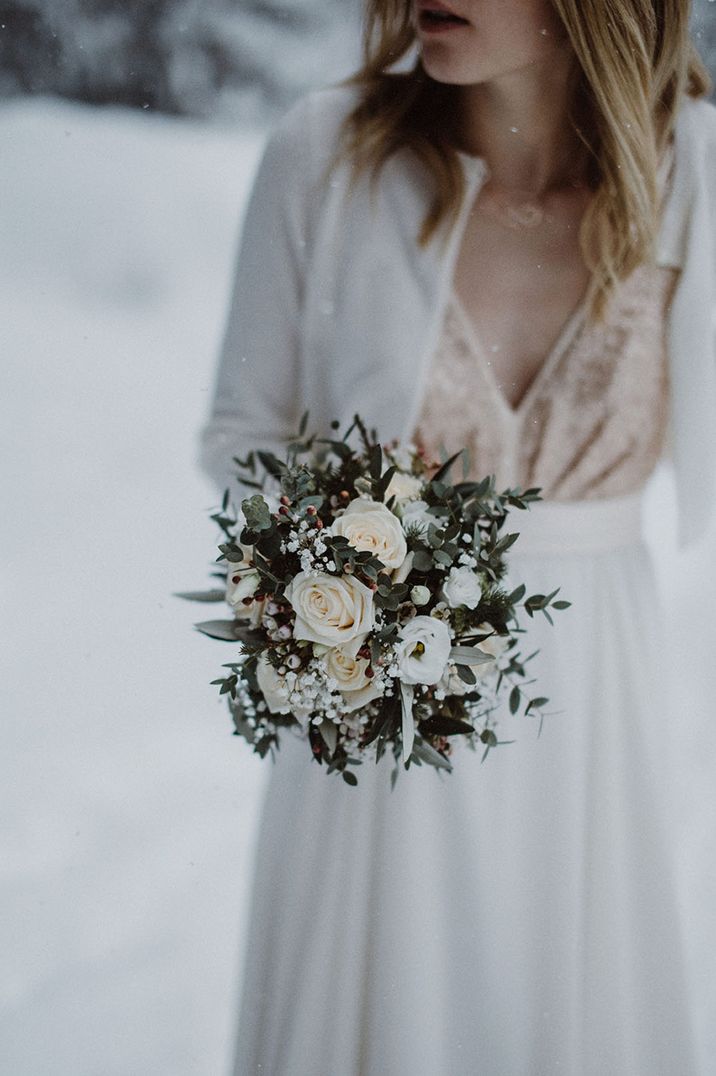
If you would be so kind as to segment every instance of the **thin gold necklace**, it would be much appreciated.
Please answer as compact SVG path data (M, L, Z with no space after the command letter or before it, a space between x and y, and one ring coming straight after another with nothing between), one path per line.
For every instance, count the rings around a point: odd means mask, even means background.
M554 226L557 222L557 218L547 212L544 206L533 198L529 198L515 202L500 194L493 192L488 200L483 202L482 209L499 222L514 230L532 230L543 225ZM575 189L585 188L586 184L573 180L570 185Z

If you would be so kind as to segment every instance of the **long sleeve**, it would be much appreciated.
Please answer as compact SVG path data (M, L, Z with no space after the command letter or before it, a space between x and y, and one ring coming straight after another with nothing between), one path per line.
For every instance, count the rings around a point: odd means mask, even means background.
M249 448L267 448L282 456L285 439L296 431L300 415L300 325L304 288L307 241L307 205L308 171L310 160L309 95L305 95L282 116L265 144L248 201L235 264L228 314L218 361L209 414L199 433L199 465L221 492L228 486L234 498L238 487L233 456L244 457Z

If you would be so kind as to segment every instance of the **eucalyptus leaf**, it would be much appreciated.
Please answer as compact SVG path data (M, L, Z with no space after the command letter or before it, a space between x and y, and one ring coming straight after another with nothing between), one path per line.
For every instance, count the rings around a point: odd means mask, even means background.
M462 720L445 715L433 715L421 721L419 727L422 734L446 736L461 734L472 735L475 731L473 726Z
M476 677L469 665L458 664L456 665L458 676L466 683L472 685L476 683Z
M193 626L200 632L212 638L225 641L235 642L240 641L237 632L237 625L235 621L231 620L214 620L197 623Z
M226 595L226 591L217 589L216 590L189 592L174 592L173 595L182 599L192 601L208 603L225 601Z
M476 647L456 645L452 647L449 656L452 661L467 665L478 665L490 663L494 661L493 657Z
M412 746L411 757L413 754L417 758L439 769L444 769L452 773L452 766L449 761L445 758L434 748L426 741L416 736Z
M436 473L432 476L432 482L434 483L438 482L446 476L455 460L462 454L463 450L461 449L448 458L440 467Z
M246 521L247 527L251 530L259 532L270 528L273 522L268 504L261 495L256 494L251 497L247 498L242 501L242 507Z
M276 457L273 453L266 451L260 450L256 452L258 458L268 473L276 478L280 478L283 473L287 468L287 465Z

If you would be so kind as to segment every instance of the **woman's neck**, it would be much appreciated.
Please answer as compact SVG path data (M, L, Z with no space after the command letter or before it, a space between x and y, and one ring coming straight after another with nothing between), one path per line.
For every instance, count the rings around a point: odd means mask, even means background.
M566 55L546 66L531 66L487 82L459 87L458 119L461 147L484 158L489 168L493 185L507 192L540 194L551 188L583 179L586 160L584 149L573 130L569 118L572 66L571 56Z

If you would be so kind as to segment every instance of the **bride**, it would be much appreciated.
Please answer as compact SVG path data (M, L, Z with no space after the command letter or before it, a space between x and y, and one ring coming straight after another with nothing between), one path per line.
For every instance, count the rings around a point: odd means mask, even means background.
M514 571L533 591L559 586L572 605L555 623L529 622L534 674L551 702L540 736L528 718L501 717L502 745L484 761L463 749L449 775L413 765L390 791L387 755L351 788L311 761L305 743L287 736L271 768L258 837L235 1069L236 1076L682 1076L697 1072L674 878L674 843L666 812L664 748L671 716L664 710L661 612L640 519L644 488L660 458L674 464L682 544L706 532L715 486L716 109L704 100L709 81L688 37L688 0L367 0L363 65L351 80L306 94L280 119L266 145L248 204L211 410L201 434L201 463L221 492L228 484L238 505L232 457L261 446L280 452L308 408L311 428L330 435L332 419L345 429L356 410L387 440L413 441L436 460L467 445L472 478L495 473L498 485L540 486L544 500L515 518Z

